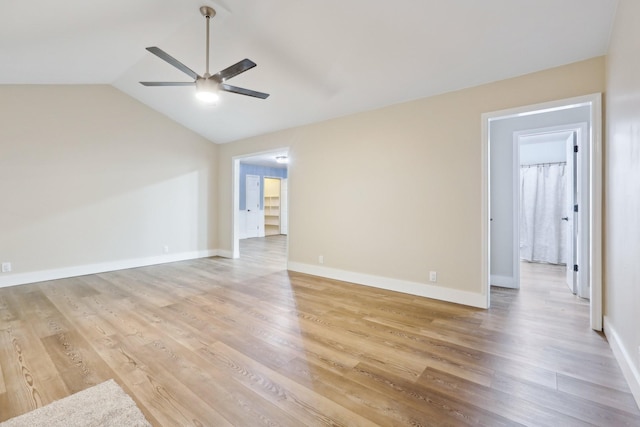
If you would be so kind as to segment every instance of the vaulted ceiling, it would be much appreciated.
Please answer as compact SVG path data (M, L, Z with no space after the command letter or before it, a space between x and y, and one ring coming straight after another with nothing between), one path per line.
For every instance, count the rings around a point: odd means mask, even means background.
M508 78L606 54L617 0L397 0L390 2L375 0L94 0L5 0L0 3L0 84L109 84L216 143L224 143L256 135ZM225 92L217 106L205 106L195 98L193 87L143 87L138 81L190 81L188 77L144 49L156 45L201 75L205 67L205 21L198 9L205 4L218 12L211 22L211 71L215 72L248 57L259 66L234 78L228 83L272 94L266 101Z

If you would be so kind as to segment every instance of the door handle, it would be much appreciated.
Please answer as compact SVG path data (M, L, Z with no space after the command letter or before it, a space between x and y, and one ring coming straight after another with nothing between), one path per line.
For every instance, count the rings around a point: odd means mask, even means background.
M568 217L562 217L561 220L566 221L570 220L569 219Z

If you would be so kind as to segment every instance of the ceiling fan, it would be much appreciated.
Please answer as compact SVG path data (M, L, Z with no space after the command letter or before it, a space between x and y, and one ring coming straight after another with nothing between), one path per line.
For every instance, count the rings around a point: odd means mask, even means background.
M182 63L157 47L146 47L147 50L191 77L195 80L192 82L139 82L145 86L196 86L196 96L200 99L206 102L213 102L217 101L219 97L218 92L220 90L249 96L262 99L266 99L269 94L229 85L224 82L256 66L254 62L248 59L245 59L212 75L209 72L209 30L210 18L214 17L216 13L213 8L206 6L202 6L199 10L206 19L206 70L202 77Z

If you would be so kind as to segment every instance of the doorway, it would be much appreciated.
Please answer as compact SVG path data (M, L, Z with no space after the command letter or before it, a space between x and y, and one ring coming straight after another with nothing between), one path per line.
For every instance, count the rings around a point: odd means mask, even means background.
M602 329L601 250L601 121L601 93L570 99L482 114L483 138L483 180L482 185L483 213L482 218L483 290L486 294L488 308L491 302L491 285L512 287L517 288L519 284L520 247L518 210L513 208L519 203L518 192L519 182L515 158L519 164L519 144L514 143L519 136L531 133L531 129L550 128L554 126L570 130L572 123L586 122L584 154L586 158L576 169L585 184L579 196L584 202L574 218L578 232L589 231L588 236L581 240L575 251L579 259L577 268L583 267L577 273L578 280L583 279L588 287L588 295L590 302L591 327L596 330Z
M240 241L244 242L248 239L264 239L269 234L285 235L289 229L283 221L288 221L288 194L287 190L288 174L288 148L281 149L239 156L232 158L233 184L233 233L232 237L233 259L242 257ZM278 195L276 199L272 193L274 178L278 184ZM262 246L253 244L253 251ZM286 235L282 239L286 243L288 239Z
M543 128L522 130L514 133L514 184L513 205L514 243L514 288L520 288L520 267L525 266L529 273L542 270L525 264L536 263L550 265L545 271L557 273L565 277L556 279L565 282L571 293L589 300L588 259L588 248L582 244L589 241L589 228L582 225L588 223L587 210L578 208L588 206L589 182L588 169L583 167L588 164L588 122Z

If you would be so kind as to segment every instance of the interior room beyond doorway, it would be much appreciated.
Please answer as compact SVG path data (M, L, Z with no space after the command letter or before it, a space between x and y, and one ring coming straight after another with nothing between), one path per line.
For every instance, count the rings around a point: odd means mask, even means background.
M580 233L589 233L578 240L576 264L567 259L564 264L575 268L565 270L575 273L579 284L583 279L588 289L591 329L602 330L601 247L601 187L602 183L601 134L602 124L601 93L483 114L483 132L486 167L485 183L486 193L485 227L483 235L487 273L485 277L488 302L486 306L491 306L491 285L520 289L521 248L519 210L520 172L517 133L544 128L585 129L576 131L576 138L580 160L574 169L583 176L575 182L585 184L576 200L580 204L570 211L568 207L553 220L563 225L562 221L574 219L578 225L573 227ZM575 216L571 219L571 212L576 212Z
M269 238L273 236L282 237L285 245L287 240L288 228L288 159L286 151L257 154L240 158L237 164L236 206L234 210L234 239L237 250L236 255L242 258L243 252L248 246L239 242L249 239L260 239ZM261 245L253 245L253 252Z

